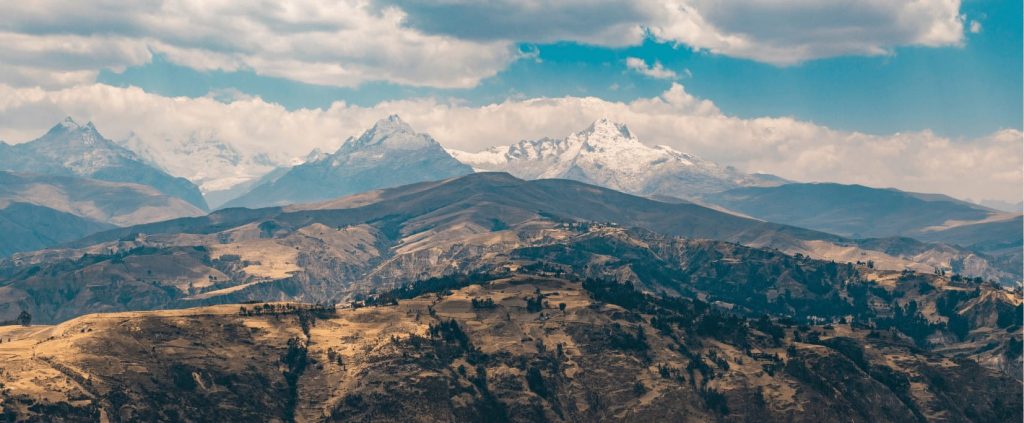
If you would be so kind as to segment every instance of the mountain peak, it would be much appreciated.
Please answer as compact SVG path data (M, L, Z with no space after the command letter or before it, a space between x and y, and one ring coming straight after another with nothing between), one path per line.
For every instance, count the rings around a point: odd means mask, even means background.
M303 159L302 163L310 163L318 161L325 157L327 155L324 151L319 148L315 148Z
M354 149L360 149L372 146L376 148L417 149L436 144L434 140L427 135L418 133L397 115L393 114L385 118L378 120L373 127L366 131L358 138L345 143L338 152Z
M78 128L80 125L69 115L64 118L60 123L61 126L74 128Z
M84 126L75 121L71 116L67 116L60 122L50 129L49 133L68 133L83 130L86 132L94 133L98 136L98 132L92 121L88 121Z
M400 132L411 133L415 132L410 125L405 122L396 114L391 114L385 118L378 120L371 129L370 132L381 135L387 135Z
M614 122L606 118L600 118L594 122L585 130L582 132L588 135L602 135L606 137L621 138L633 138L633 136L625 124Z
M80 129L82 127L70 116L66 116L64 119L51 128L50 132L59 131L64 132L68 132Z

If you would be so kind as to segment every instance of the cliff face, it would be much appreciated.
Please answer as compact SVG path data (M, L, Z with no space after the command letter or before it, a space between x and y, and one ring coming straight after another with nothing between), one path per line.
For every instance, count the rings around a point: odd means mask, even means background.
M54 326L0 327L1 406L5 415L16 419L55 418L87 421L103 416L113 421L162 420L189 421L231 420L326 421L711 421L905 421L940 420L1013 421L1021 419L1021 383L967 359L920 350L911 340L892 331L874 331L847 324L793 325L778 319L741 317L701 301L647 295L621 284L593 279L580 283L560 278L518 275L494 279L481 277L436 279L365 299L356 307L328 308L281 303L226 305L184 310L88 315Z

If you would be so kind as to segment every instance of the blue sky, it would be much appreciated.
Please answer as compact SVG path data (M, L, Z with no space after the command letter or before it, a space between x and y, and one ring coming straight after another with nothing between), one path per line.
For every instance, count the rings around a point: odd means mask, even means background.
M790 116L835 128L877 134L928 129L949 137L976 137L1001 128L1021 129L1022 101L1021 1L967 1L960 9L968 22L977 21L981 30L975 33L967 29L961 46L929 47L896 47L890 55L868 56L851 55L811 60L796 65L782 66L701 51L647 37L640 45L623 47L594 46L578 42L520 43L518 48L525 56L472 88L433 88L373 80L354 87L315 85L278 77L259 76L255 71L201 71L171 63L159 54L149 63L117 71L102 69L96 80L115 86L136 86L161 95L200 97L212 93L227 96L236 91L293 108L325 108L335 101L367 106L386 100L430 96L479 106L511 98L594 96L617 102L656 96L676 81L697 97L712 99L724 113L740 117ZM626 68L628 57L641 58L649 64L658 62L679 76L671 80L651 78Z

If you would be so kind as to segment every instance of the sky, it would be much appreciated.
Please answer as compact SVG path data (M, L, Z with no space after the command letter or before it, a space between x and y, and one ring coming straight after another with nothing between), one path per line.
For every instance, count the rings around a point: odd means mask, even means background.
M603 116L624 122L646 143L667 145L749 171L768 172L799 181L833 181L949 194L962 199L1020 201L1022 193L1022 2L999 0L731 0L560 0L382 0L261 2L88 0L77 2L0 0L5 16L0 19L0 139L19 143L36 137L65 115L92 121L110 138L139 137L157 143L192 138L200 132L248 152L267 154L285 161L317 148L330 151L386 114L396 113L448 147L472 151L531 138L564 136Z

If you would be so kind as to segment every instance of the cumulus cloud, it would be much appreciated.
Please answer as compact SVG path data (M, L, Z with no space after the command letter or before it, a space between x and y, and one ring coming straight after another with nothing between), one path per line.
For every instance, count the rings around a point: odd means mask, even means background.
M963 37L963 19L959 0L739 0L724 2L717 0L562 0L558 1L466 0L380 0L385 3L400 6L408 15L410 24L427 32L480 40L510 39L541 42L560 40L575 40L587 43L613 46L638 44L646 33L664 41L679 43L693 48L780 65L789 65L812 59L844 55L878 55L890 53L894 47L908 45L935 47L960 44Z
M723 114L711 101L690 94L678 83L658 96L627 102L615 102L589 97L539 98L509 101L477 107L426 98L384 102L371 107L359 107L339 102L326 109L301 109L292 111L256 98L241 97L227 104L211 98L169 98L147 93L137 88L120 88L97 84L59 90L0 86L0 139L18 143L38 136L65 115L92 120L105 135L119 140L133 131L148 142L186 138L199 130L209 131L242 151L299 158L316 147L334 151L347 137L361 133L379 118L396 112L420 131L429 133L447 147L470 151L546 136L560 137L582 129L601 116L625 123L645 142L669 146L748 171L767 172L798 181L832 181L927 192L941 192L961 198L993 198L1014 202L1022 200L1022 132L1008 128L977 139L949 139L927 131L877 135L841 131L787 117L740 118Z
M629 57L626 61L626 65L628 69L635 71L645 76L657 79L677 79L678 75L674 71L664 68L662 64L656 61L653 65L649 65L642 59L634 57Z
M741 0L724 3L712 0L438 0L315 0L234 2L215 0L201 2L168 0L3 1L4 18L0 20L0 81L12 85L68 86L93 81L101 68L117 70L150 62L154 54L166 55L172 62L200 70L252 70L259 74L324 85L353 86L368 81L387 81L407 85L441 87L472 87L523 56L516 47L517 43L567 41L614 47L640 44L647 36L715 53L784 65L812 59L851 54L882 55L901 45L935 46L960 44L965 29L959 0L801 0L797 1Z
M657 38L684 44L716 53L781 65L789 65L812 59L844 55L888 55L894 47L908 45L934 47L961 44L963 37L963 20L959 0L841 0L831 1L805 0L792 1L750 0L723 2L712 0L659 0L651 3L652 17L649 29Z
M185 1L152 1L96 0L76 2L41 0L28 2L4 2L4 18L0 20L0 63L17 68L18 72L0 74L0 81L10 84L47 86L92 79L100 69L120 69L149 62L154 54L162 54L178 64L201 70L252 70L260 74L322 85L351 86L375 79L416 86L469 87L498 72L520 55L509 41L467 41L448 36L427 34L404 25L405 13L394 7L381 8L362 0L273 2ZM73 75L60 80L54 73ZM31 81L31 75L40 75L39 81Z

